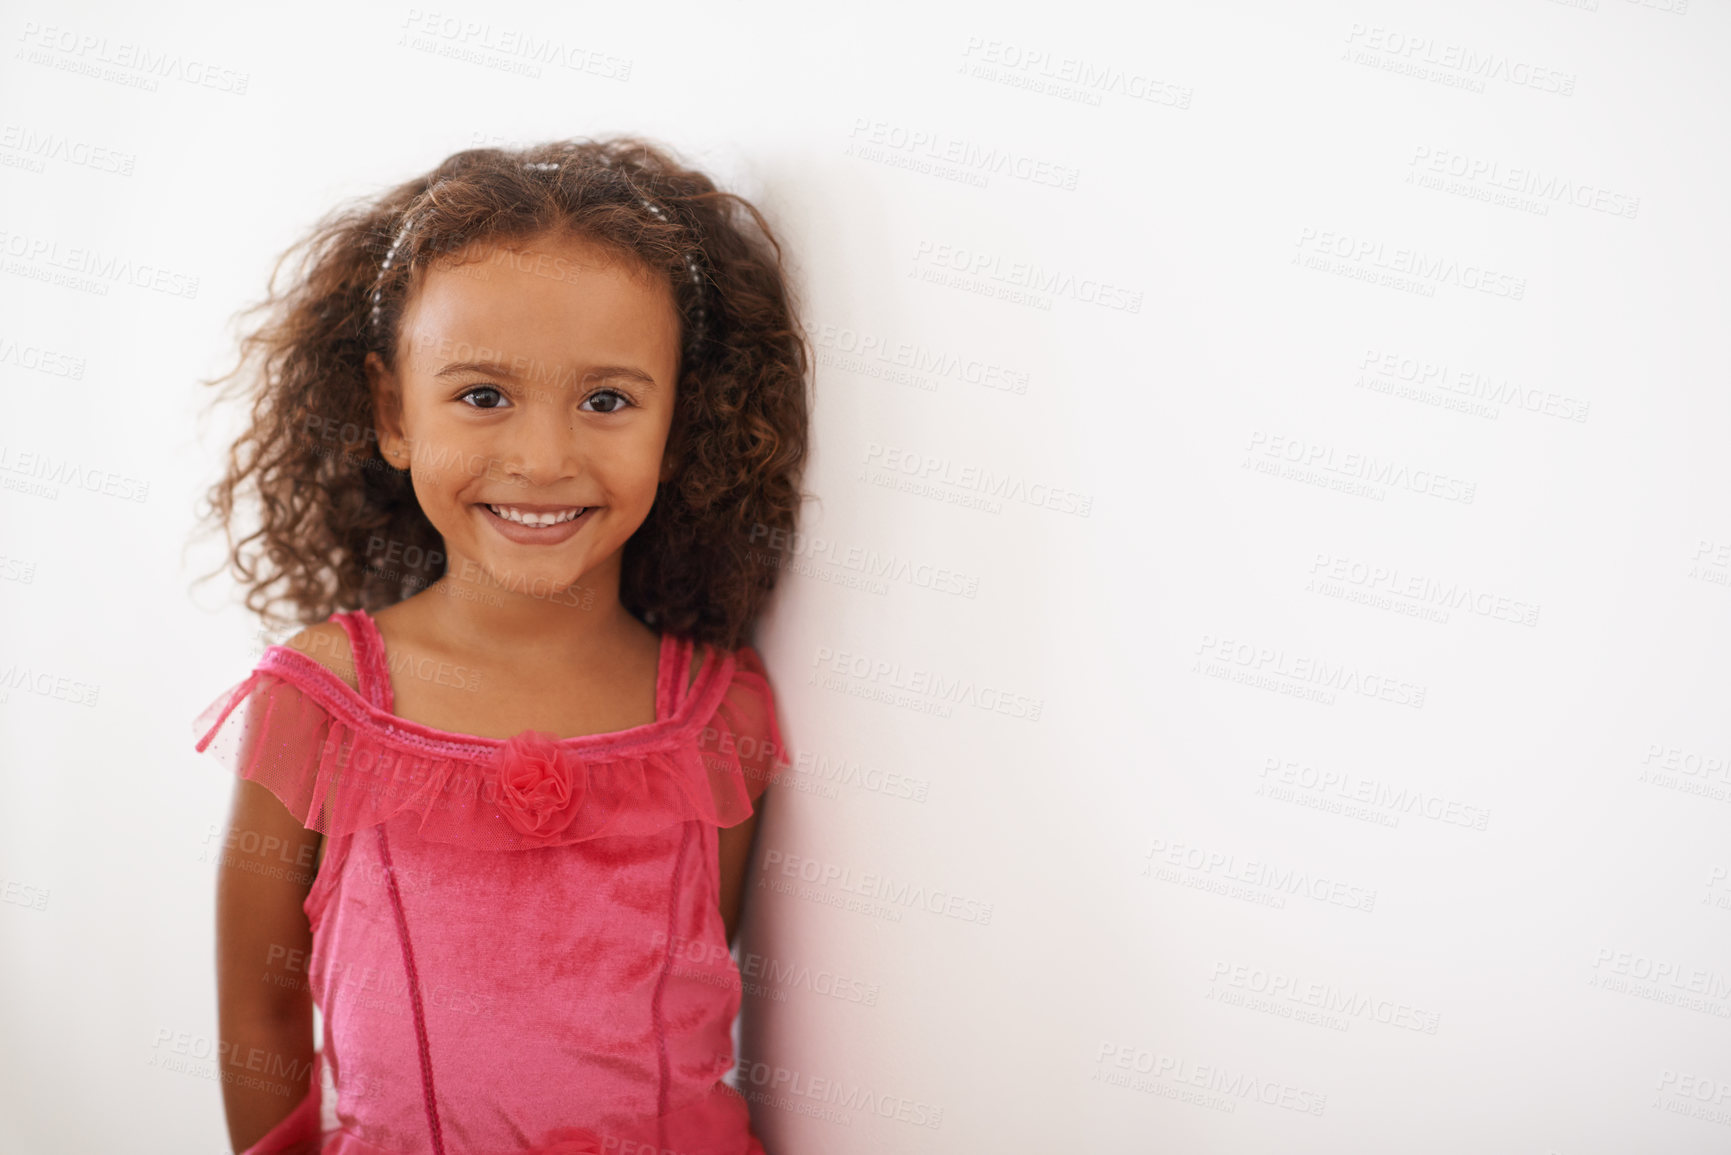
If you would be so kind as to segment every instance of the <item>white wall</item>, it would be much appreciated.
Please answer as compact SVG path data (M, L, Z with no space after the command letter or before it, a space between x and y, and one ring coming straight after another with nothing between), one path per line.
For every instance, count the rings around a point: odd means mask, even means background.
M225 429L195 427L200 378L228 367L231 311L257 294L273 257L339 197L382 189L463 146L637 129L683 149L772 214L795 252L820 360L805 550L760 638L801 770L771 797L747 923L743 1085L773 1155L903 1152L1711 1152L1731 1144L1731 764L1724 651L1731 590L1724 190L1731 10L1715 0L1245 5L808 5L460 5L419 30L435 52L403 42L410 6L308 3L268 17L221 6L13 5L3 17L0 522L0 882L0 1147L9 1152L224 1150L217 1084L168 1067L177 1039L213 1036L210 852L229 784L191 745L190 718L251 666L264 642L224 581L187 591L218 554L185 546L196 499L219 471ZM95 275L79 288L40 282L81 251L198 280L184 296ZM593 69L508 73L506 38L529 33L595 51ZM92 488L32 476L31 454L98 479ZM139 48L182 60L166 75L130 63Z

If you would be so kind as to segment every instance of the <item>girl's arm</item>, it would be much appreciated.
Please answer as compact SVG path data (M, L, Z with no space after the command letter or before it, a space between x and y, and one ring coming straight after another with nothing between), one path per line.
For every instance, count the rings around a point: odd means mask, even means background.
M217 936L218 1060L226 1119L233 1150L241 1153L292 1112L310 1090L314 1048L311 988L306 975L312 932L302 905L311 885L321 835L304 827L273 794L255 782L238 778L218 873L216 901Z
M773 697L760 656L749 645L739 650L742 666L756 679L756 689L742 694L735 703L739 723L746 732L734 735L734 747L752 806L752 813L745 821L718 830L720 904L727 942L731 950L738 930L747 869L752 857L754 840L768 788L786 766L787 752L781 747Z
M754 812L748 819L732 827L718 829L720 904L727 943L731 949L737 933L745 871L750 858L754 834L760 813Z

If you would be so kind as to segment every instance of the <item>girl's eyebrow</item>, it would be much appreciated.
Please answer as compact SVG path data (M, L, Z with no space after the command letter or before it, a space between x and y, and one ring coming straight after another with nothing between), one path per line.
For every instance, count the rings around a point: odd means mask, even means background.
M489 359L450 362L433 374L434 378L443 378L465 372L478 371L514 379L540 379L548 375L537 365L524 365ZM652 389L657 387L657 381L647 372L632 366L599 366L590 368L581 374L561 368L556 372L559 380L593 380L623 377L635 380ZM528 368L527 374L521 371Z

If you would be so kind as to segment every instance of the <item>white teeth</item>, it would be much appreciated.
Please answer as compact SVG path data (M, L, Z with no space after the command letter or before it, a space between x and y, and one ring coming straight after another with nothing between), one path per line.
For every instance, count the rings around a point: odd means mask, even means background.
M511 507L488 504L487 508L502 518L533 527L545 527L572 520L585 512L587 507L576 508L563 513L540 513L521 511Z

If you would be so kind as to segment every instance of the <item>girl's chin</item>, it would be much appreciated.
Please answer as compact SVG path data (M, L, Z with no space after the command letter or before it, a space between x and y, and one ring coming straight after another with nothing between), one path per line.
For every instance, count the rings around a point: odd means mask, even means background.
M518 564L515 559L493 556L481 550L462 566L468 577L461 585L474 588L475 596L485 596L490 589L511 595L525 595L563 606L586 605L592 594L592 585L583 581L588 570L576 571L567 565L550 565Z

